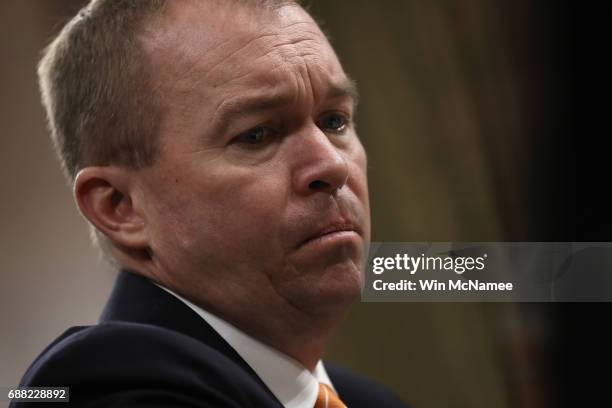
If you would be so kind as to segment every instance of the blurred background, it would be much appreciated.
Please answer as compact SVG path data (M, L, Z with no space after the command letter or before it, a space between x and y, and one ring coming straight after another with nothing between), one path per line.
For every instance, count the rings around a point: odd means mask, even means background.
M357 120L359 133L368 151L374 241L607 241L611 218L601 218L606 204L580 179L584 144L575 144L572 75L573 14L568 1L436 0L332 0L312 0L309 7L328 33L344 65L360 86L361 100ZM1 182L0 295L0 386L14 386L35 356L68 326L95 323L116 275L89 244L88 227L77 211L52 149L39 99L35 70L41 50L62 25L86 3L81 0L7 0L0 2L0 81L0 178ZM327 359L359 371L387 385L415 407L553 407L569 402L561 392L572 379L568 345L584 310L591 316L597 309L566 305L481 303L420 303L366 304L356 304L328 350ZM591 144L588 157L598 148Z

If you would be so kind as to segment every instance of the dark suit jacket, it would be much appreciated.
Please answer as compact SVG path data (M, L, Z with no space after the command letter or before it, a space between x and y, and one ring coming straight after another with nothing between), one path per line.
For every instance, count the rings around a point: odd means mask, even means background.
M198 315L176 298L140 276L127 272L121 272L98 325L74 327L68 330L44 350L27 371L20 386L70 386L70 406L99 407L114 406L139 407L281 407L280 403L241 357ZM328 373L341 398L350 408L367 407L405 407L395 395L366 379L336 367L326 365ZM13 407L30 406L17 402ZM30 403L34 407L40 407L41 403Z

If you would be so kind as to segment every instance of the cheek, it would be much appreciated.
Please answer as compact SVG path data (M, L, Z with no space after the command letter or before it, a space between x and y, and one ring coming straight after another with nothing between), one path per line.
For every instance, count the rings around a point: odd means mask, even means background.
M349 160L349 181L350 187L367 209L369 209L369 200L367 176L367 159L365 151L360 143L351 153Z
M349 161L349 175L348 186L360 203L362 208L363 213L361 214L363 218L364 236L366 242L369 242L370 238L370 218L369 197L367 175L367 160L365 151L360 143L357 149L352 150Z
M221 262L229 260L259 260L269 257L269 252L274 250L279 244L278 240L281 220L286 206L286 184L278 177L268 177L264 174L244 171L228 171L224 174L218 174L199 180L192 178L186 184L187 188L182 188L171 202L172 208L168 211L177 214L178 222L171 227L183 236L173 238L179 241L184 250L215 259Z

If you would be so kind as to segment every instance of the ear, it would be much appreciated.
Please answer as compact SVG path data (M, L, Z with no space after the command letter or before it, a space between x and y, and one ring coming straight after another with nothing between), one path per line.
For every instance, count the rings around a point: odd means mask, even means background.
M82 215L113 242L118 245L132 250L142 250L148 247L146 224L141 209L137 207L131 177L133 171L115 166L86 167L77 174L74 185L74 194L77 205Z

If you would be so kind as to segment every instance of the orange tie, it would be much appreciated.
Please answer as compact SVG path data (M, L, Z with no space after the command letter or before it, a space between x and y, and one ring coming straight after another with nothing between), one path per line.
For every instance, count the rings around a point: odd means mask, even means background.
M324 384L320 383L319 386L319 391L317 399L315 403L314 408L346 408L346 406L339 398L331 388Z

